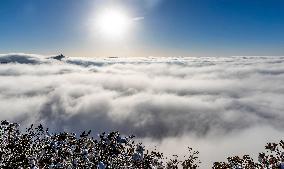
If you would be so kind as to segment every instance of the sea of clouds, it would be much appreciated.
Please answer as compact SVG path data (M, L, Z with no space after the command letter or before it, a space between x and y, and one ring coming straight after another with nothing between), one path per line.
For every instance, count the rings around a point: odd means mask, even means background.
M192 57L154 58L156 57L134 58L78 58L68 57L58 61L47 56L23 54L1 54L0 59L0 120L7 119L25 126L32 123L42 123L53 131L66 131L79 132L90 129L96 134L105 131L117 130L126 135L133 134L149 148L156 147L167 154L184 154L188 145L200 151L200 157L203 162L202 168L207 168L212 165L212 161L225 161L227 156L247 154L256 155L263 150L265 143L282 139L284 135L284 57Z

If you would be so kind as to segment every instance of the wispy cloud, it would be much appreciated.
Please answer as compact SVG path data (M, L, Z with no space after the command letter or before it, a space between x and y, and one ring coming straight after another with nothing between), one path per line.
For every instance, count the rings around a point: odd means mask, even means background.
M138 21L146 19L143 17L136 17L132 19L135 21Z

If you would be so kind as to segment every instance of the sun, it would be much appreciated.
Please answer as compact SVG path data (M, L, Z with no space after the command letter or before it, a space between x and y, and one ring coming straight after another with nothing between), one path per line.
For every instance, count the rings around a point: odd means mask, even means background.
M116 9L106 9L99 14L97 18L96 23L98 30L101 34L102 35L108 38L115 39L124 37L129 30L130 26L131 20L125 11L123 11Z

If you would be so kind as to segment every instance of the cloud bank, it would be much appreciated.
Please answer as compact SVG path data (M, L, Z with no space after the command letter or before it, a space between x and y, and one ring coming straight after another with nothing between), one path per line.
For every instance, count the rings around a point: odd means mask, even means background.
M135 134L139 139L146 140L151 145L158 144L161 149L170 152L178 145L184 150L188 146L198 145L204 160L225 160L226 154L217 155L209 154L219 150L215 146L228 147L219 151L239 153L234 148L236 144L241 143L243 150L260 151L267 139L283 139L284 119L284 57L187 57L155 58L151 57L145 58L64 58L61 62L46 56L19 54L0 55L0 119L6 119L24 124L37 123L43 123L55 131L73 131L78 132L88 129L93 129L94 134L104 131L118 130L124 134ZM242 145L251 145L247 147Z

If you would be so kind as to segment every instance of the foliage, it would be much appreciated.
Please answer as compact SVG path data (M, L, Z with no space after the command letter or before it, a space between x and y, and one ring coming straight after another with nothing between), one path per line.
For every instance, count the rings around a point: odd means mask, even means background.
M173 155L172 159L165 158L161 152L155 151L147 151L141 143L137 143L133 140L134 136L122 137L119 132L103 133L96 139L90 135L91 131L85 132L76 137L76 134L64 132L56 134L50 134L48 128L46 129L41 125L35 127L32 125L23 132L19 129L19 125L15 123L11 123L7 121L2 121L0 125L0 168L3 169L79 169L157 169L176 169L180 168L187 169L195 169L199 168L200 161L198 157L199 152L188 147L188 155L183 157L186 160L179 160L178 155ZM268 143L265 147L266 153L259 153L258 162L255 162L248 154L241 157L235 156L227 158L227 162L214 162L212 169L284 169L284 140L277 143Z
M196 163L200 163L197 156L198 152L194 151L189 147L189 157L184 161L180 161L176 158L167 162L162 153L155 151L146 151L141 143L136 144L133 140L134 136L122 137L119 132L112 132L108 134L104 133L100 134L98 140L90 136L91 131L84 132L78 137L73 133L69 133L65 132L57 134L50 134L48 129L44 129L42 125L34 127L33 125L24 132L19 131L19 125L15 123L11 123L7 121L2 121L0 127L0 168L7 169L15 169L19 168L24 169L28 168L35 169L44 169L48 168L53 169L82 169L80 168L116 169L121 168L138 169L147 168L151 169L176 168L180 165L185 169L194 169L198 167Z
M213 165L213 169L284 169L284 142L281 140L278 144L276 143L267 143L266 147L265 145L266 153L259 153L258 160L258 162L254 162L254 161L249 155L245 155L242 157L236 156L227 158L228 162L215 162Z

